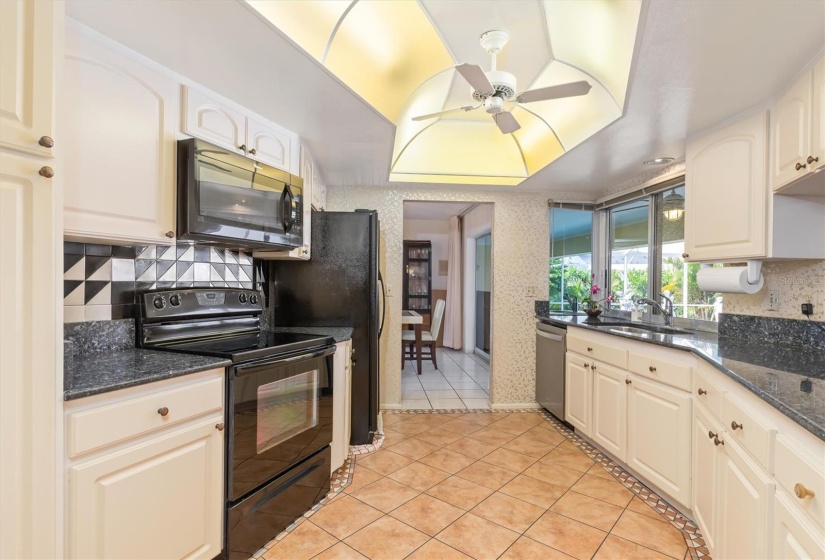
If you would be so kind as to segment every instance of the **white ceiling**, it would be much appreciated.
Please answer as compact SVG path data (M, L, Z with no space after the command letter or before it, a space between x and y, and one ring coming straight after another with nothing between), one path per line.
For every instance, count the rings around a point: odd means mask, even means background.
M660 155L683 159L686 137L769 99L825 46L825 2L814 0L762 0L756 3L739 0L648 0L624 116L519 185L517 190L582 191L597 193L650 171L640 162ZM241 1L213 0L145 0L137 10L132 0L68 0L68 15L167 67L291 129L302 137L319 163L327 185L387 185L395 127ZM511 47L501 62L506 68L518 68L517 49L549 47L520 29L531 19L530 4L515 0L459 2L424 0L425 9L451 19L449 43L458 62L476 62L487 68L489 61L478 46L477 37L491 27L511 30ZM533 70L525 67L518 72L528 76Z
M437 202L405 202L403 206L404 208L404 219L425 220L446 220L453 216L457 216L474 205L473 203Z

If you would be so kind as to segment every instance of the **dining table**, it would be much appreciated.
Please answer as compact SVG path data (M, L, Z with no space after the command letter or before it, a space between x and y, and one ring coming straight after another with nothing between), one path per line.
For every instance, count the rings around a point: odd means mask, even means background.
M413 310L402 310L402 325L412 325L415 333L415 348L417 371L418 375L422 375L422 339L423 317L422 315ZM402 347L402 358L404 354L404 350Z

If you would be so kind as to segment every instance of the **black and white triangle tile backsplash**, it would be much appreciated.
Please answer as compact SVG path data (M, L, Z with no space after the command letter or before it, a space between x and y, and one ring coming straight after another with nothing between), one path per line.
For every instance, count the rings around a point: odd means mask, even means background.
M135 290L181 287L234 287L251 289L255 280L252 253L186 244L171 246L115 246L64 242L64 322L74 322L130 318L134 316L133 300Z

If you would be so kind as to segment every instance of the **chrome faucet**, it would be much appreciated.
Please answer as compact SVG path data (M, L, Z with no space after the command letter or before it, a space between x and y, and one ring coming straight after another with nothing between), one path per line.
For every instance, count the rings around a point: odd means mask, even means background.
M665 305L664 306L654 300L647 298L639 298L636 303L639 304L649 305L659 310L663 316L665 321L665 325L669 327L673 325L673 302L669 297L664 294L659 294L661 298L663 298Z

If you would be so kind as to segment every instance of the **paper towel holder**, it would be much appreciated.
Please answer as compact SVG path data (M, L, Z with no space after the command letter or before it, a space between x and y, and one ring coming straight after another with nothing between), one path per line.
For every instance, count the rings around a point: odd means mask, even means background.
M762 260L746 260L747 272L747 279L749 284L754 285L758 284L761 278ZM708 268L712 266L710 263L700 263L700 268Z

